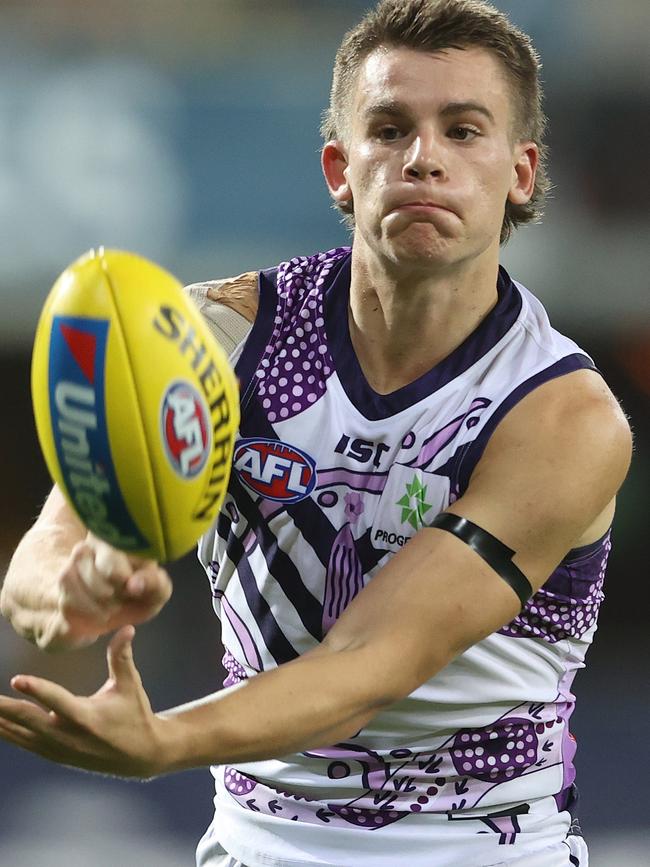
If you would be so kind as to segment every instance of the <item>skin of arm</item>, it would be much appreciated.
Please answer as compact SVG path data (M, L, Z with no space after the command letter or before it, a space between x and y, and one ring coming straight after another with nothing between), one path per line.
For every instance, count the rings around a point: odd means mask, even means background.
M0 595L0 609L19 635L35 643L40 649L51 651L79 648L93 643L98 637L126 624L139 623L154 617L171 596L171 581L165 570L152 561L132 558L108 545L87 531L67 502L56 484L50 493L36 522L21 540L11 560Z
M245 272L236 277L214 281L206 285L206 296L210 301L218 303L228 307L239 313L251 323L255 320L259 303L258 286L258 272Z
M59 591L54 578L69 558L72 550L86 535L85 529L65 501L60 491L55 486L48 497L35 524L23 537L13 555L0 594L0 609L3 616L8 619L19 634L38 644L48 642L48 634L51 630L50 622L59 603ZM30 574L30 581L21 577Z
M0 610L18 634L47 651L73 649L91 644L99 637L125 625L141 623L155 616L170 598L172 587L169 575L155 563L130 557L98 539L88 532L67 502L60 489L54 485L35 523L23 537L13 555L0 592ZM230 307L252 322L256 314L258 303L257 273L250 272L234 277L205 284L205 296L209 301Z
M94 697L77 697L55 684L25 675L12 679L13 687L37 702L0 697L0 736L55 761L118 775L144 777L214 763L234 763L272 758L350 738L381 709L409 694L466 649L512 620L519 610L519 601L510 587L480 557L457 538L441 530L423 528L400 550L354 599L318 647L295 660L238 685L182 707L154 715L134 664L131 651L132 627L119 631L108 648L109 679ZM514 560L536 591L571 548L598 539L612 522L614 497L628 470L631 452L631 431L616 401L596 373L582 370L542 385L509 412L493 434L465 493L449 510L475 522L516 551Z

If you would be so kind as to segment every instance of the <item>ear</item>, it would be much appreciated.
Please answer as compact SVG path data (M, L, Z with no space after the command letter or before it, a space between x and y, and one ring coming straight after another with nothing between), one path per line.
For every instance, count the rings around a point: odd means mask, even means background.
M326 143L322 150L321 159L322 169L330 192L336 203L340 205L351 201L352 193L347 180L346 171L348 164L346 151L342 141L336 140Z
M513 165L511 186L508 195L508 199L512 204L521 205L525 204L529 201L533 194L536 174L539 158L538 146L532 141L518 142L515 148L515 161Z

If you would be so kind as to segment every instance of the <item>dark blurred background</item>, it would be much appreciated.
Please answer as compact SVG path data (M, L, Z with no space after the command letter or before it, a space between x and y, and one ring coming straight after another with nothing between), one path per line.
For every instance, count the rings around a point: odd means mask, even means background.
M0 565L3 573L17 541L36 515L50 485L35 439L29 393L30 348L40 307L57 274L88 247L101 244L134 250L163 264L185 282L230 275L345 242L346 236L330 206L318 163L319 115L327 101L332 60L342 34L370 3L332 0L113 0L109 3L74 0L0 0L0 299L0 375L5 391L1 444L3 497L0 530ZM545 302L557 327L568 332L592 354L634 422L637 444L634 467L621 496L599 633L575 686L579 701L572 725L579 744L577 763L582 799L581 817L596 867L649 864L649 734L647 509L650 375L650 172L650 55L647 49L650 7L645 0L499 0L495 3L531 34L543 56L554 190L543 224L522 230L503 253L505 266ZM136 865L174 867L193 864L193 846L211 817L211 779L208 771L185 773L146 784L128 784L68 771L0 744L0 864L7 867ZM136 657L156 709L214 691L221 683L219 632L203 574L191 555L173 567L175 596L156 621L137 630ZM79 692L91 692L105 679L104 645L69 655L45 656L17 637L3 620L0 624L0 690L7 690L10 675L23 670L54 678Z

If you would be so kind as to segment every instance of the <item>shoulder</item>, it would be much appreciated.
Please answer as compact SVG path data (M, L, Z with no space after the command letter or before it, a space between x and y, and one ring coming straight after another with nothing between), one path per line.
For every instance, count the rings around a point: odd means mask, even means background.
M249 322L253 322L257 312L259 297L259 271L249 271L234 277L230 277L190 284L184 288L185 293L194 301L202 312L217 304L227 307L243 316Z
M259 303L259 272L246 272L235 277L225 278L191 284L184 288L185 293L192 299L205 319L213 336L230 357L247 336L256 317Z
M624 412L600 375L594 370L578 370L547 382L532 391L503 418L494 431L461 499L461 515L469 507L479 526L494 526L494 533L516 551L528 552L531 568L542 577L561 561L569 549L593 541L605 532L613 517L615 497L627 474L632 454L632 434Z
M508 450L542 449L544 454L569 454L585 450L596 457L597 453L614 460L619 459L629 463L632 439L629 422L621 406L598 371L589 368L575 370L547 381L534 389L511 410L497 427L485 451L485 457L489 459Z

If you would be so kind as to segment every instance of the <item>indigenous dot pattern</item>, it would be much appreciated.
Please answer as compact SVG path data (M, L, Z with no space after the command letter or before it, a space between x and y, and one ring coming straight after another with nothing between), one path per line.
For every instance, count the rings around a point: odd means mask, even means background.
M480 729L466 729L458 731L450 752L455 768L459 774L495 784L505 782L519 776L537 761L539 743L536 724L526 719L513 717L499 722L498 726L490 726Z
M359 827L369 829L385 827L405 817L405 813L401 812L378 809L374 810L366 808L357 808L349 806L341 807L337 805L328 804L328 808L347 823Z
M227 673L227 676L222 684L225 688L239 683L248 677L244 669L241 665L228 650L226 650L222 659L222 664Z
M280 265L277 274L278 303L274 320L274 330L255 375L257 379L257 392L270 423L287 420L302 412L317 401L325 393L327 380L335 368L328 348L324 318L324 290L327 276L344 255L349 253L349 247L342 247L308 257L297 257Z
M500 630L500 634L515 637L539 638L549 643L554 643L569 638L579 639L595 624L604 595L603 590L604 577L611 545L609 532L598 545L589 546L584 553L575 559L567 560L558 567L539 591L533 595L524 608L516 618Z
M255 788L257 784L257 780L241 773L234 768L230 767L226 767L224 775L224 780L226 788L233 794L238 795L249 795Z

